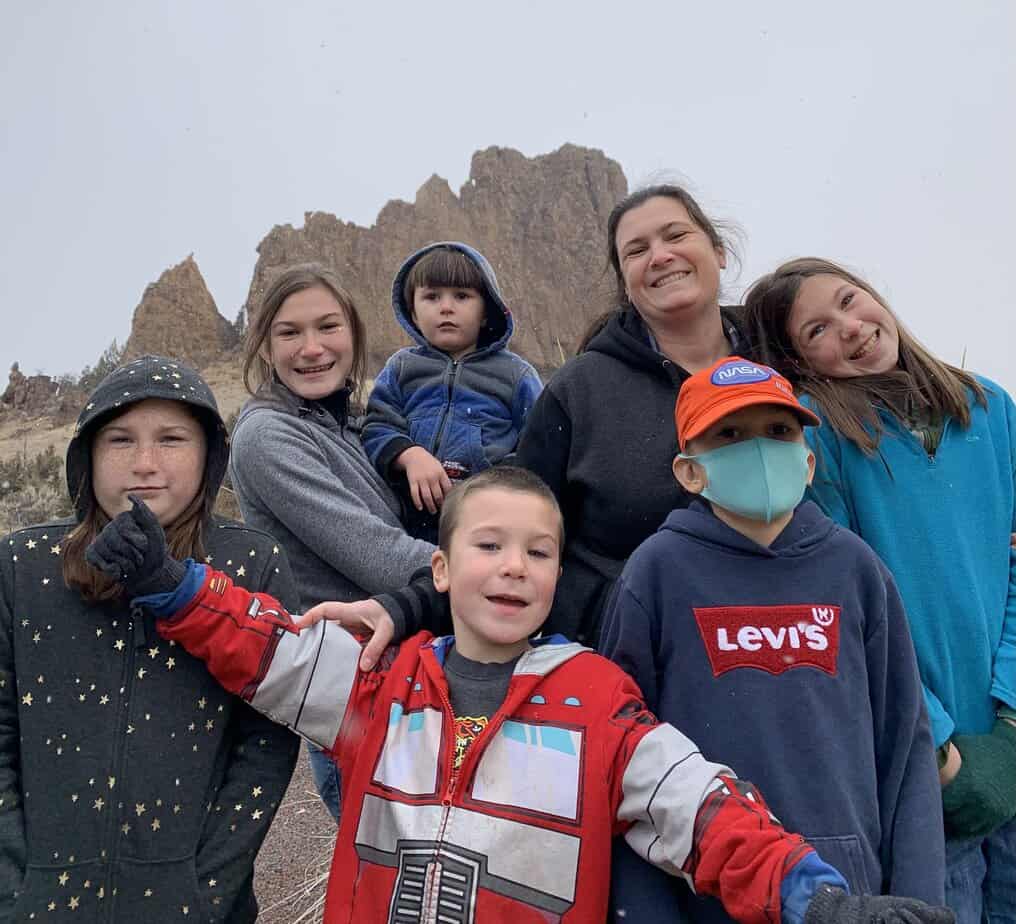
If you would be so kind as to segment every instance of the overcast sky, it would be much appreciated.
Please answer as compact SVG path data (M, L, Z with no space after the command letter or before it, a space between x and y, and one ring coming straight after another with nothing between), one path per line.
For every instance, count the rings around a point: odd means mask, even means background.
M938 354L1015 387L1016 297L1013 290L1016 196L1016 5L1009 0L817 3L812 0L752 2L392 2L193 2L0 0L0 231L2 235L0 391L13 360L27 373L81 371L115 336L122 344L144 287L192 251L222 314L232 319L245 298L259 241L276 223L302 224L304 211L322 210L367 226L389 198L409 199L433 172L459 190L475 149L502 144L536 156L568 142L595 147L620 162L632 186L666 170L685 178L715 215L737 221L745 232L743 269L729 285L735 291L784 258L810 253L842 260L867 274L916 333Z

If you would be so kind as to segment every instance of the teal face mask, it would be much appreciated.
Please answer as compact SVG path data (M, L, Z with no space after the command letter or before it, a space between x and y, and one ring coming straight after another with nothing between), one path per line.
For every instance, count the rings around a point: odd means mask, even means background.
M763 438L753 438L696 455L681 454L680 458L693 460L705 469L708 483L702 495L722 508L745 517L767 523L793 510L801 501L807 484L809 448L804 444Z

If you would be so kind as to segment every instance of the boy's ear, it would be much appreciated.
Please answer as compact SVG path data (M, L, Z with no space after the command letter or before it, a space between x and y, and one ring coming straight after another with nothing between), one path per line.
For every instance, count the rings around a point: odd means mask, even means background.
M688 492L696 495L701 493L708 486L708 480L704 468L693 460L676 456L672 465L673 474L680 485Z
M813 452L809 451L808 456L808 474L806 484L811 485L814 477L816 466L816 458Z
M449 590L450 583L448 579L448 567L447 558L444 552L440 549L436 549L432 556L431 564L432 568L432 575L434 586L440 592L445 593Z

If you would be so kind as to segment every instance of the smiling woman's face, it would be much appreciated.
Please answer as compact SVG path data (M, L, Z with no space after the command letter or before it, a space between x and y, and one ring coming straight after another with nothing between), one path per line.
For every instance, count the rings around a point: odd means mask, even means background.
M101 428L92 440L92 484L96 502L110 519L131 507L128 495L135 494L151 509L163 527L171 525L190 504L203 486L207 445L203 428L182 402L154 398L139 402Z
M898 326L891 312L864 289L836 275L822 274L809 277L802 282L787 321L788 334L798 355L817 373L832 378L849 378L888 372L897 365L899 354L899 335Z

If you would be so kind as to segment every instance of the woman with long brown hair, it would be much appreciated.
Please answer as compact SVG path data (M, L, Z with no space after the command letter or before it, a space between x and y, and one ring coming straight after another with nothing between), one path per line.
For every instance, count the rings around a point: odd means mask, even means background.
M357 401L365 370L366 332L353 300L332 271L314 263L283 268L268 286L249 330L245 348L244 381L252 395L241 411L233 435L230 475L246 522L275 536L288 552L297 579L301 611L323 601L355 601L403 587L421 567L428 569L435 546L407 535L401 524L402 504L371 463L361 445ZM333 816L338 817L338 778L334 763L322 753L311 748L311 763L320 793Z

